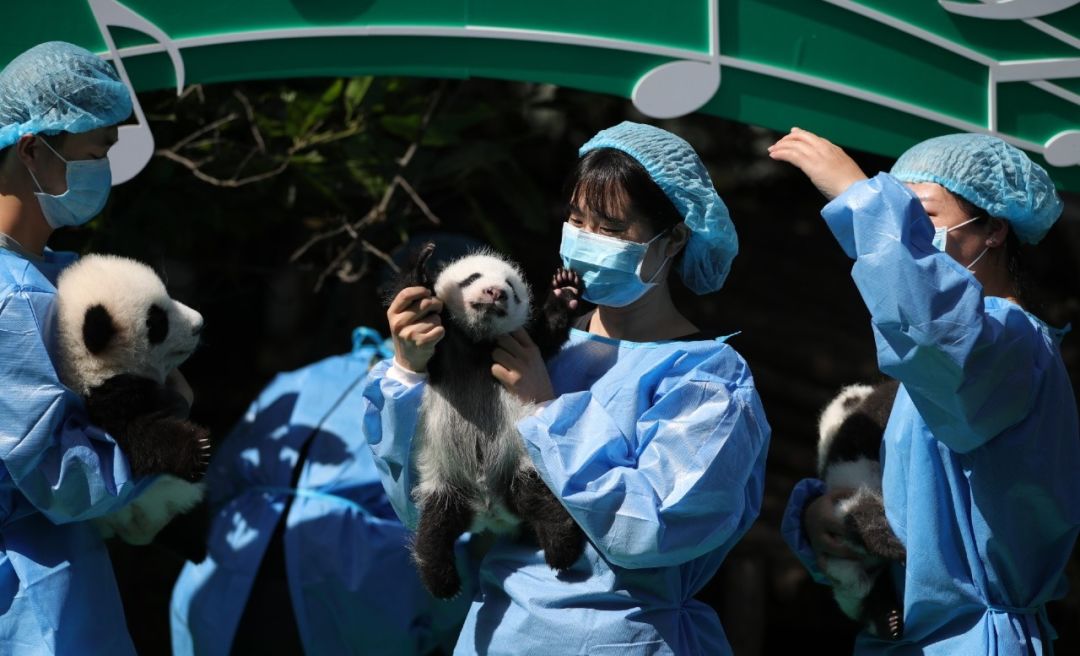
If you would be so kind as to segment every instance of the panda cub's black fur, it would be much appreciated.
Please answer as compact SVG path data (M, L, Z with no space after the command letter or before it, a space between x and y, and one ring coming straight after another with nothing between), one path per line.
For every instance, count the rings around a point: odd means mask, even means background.
M834 581L833 594L843 612L861 623L874 635L900 640L903 630L902 605L888 570L890 562L906 562L906 549L889 527L883 507L880 453L884 430L896 396L898 383L890 381L875 386L853 385L843 389L823 411L819 424L818 465L819 475L829 489L852 488L855 493L836 505L835 511L847 529L845 539L856 550L866 556L861 560L826 558L825 571Z
M445 303L441 321L446 331L428 365L428 378L414 442L414 460L420 480L412 493L421 513L412 552L422 580L434 597L449 598L460 592L460 580L455 566L454 543L466 531L514 532L522 521L532 529L550 567L560 570L567 569L583 554L584 534L535 471L516 427L517 421L535 409L507 392L491 373L496 338L527 325L530 312L530 293L517 266L488 251L469 255L449 263L432 283L425 266L435 247L427 243L417 256L415 266L404 273L396 289L424 285ZM552 284L563 291L559 296L552 289L537 320L526 328L546 361L568 340L572 317L569 302L580 294L580 281L574 273L560 269Z

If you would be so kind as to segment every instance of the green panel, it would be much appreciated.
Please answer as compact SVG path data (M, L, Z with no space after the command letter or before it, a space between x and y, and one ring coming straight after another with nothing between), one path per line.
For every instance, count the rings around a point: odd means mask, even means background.
M794 125L825 135L839 145L886 155L896 156L919 141L938 135L957 131L905 113L820 90L808 90L805 86L741 71L728 70L721 92L702 110L707 113L784 132ZM1032 158L1048 169L1061 189L1080 191L1080 166L1064 168L1050 166L1038 155L1032 154Z
M939 7L932 11L928 11L928 5L936 5L936 0L901 1L893 0L860 0L861 4L908 22L957 43L964 44L981 53L999 61L1030 59L1049 57L1073 57L1077 55L1076 49L1049 37L1042 32L1020 21L1004 20L988 20L952 14Z
M180 2L162 2L158 0L126 0L126 5L161 28L174 39L260 30L294 28L330 25L336 26L399 25L459 26L465 25L465 0L186 0Z
M124 0L124 5L168 35L180 49L185 66L185 84L263 78L371 74L461 77L472 75L550 83L629 97L642 75L672 60L640 52L661 47L685 51L689 60L706 61L709 48L708 0L660 3L655 0L292 0ZM988 126L989 62L1080 56L1080 49L1053 38L1022 21L985 20L949 14L934 0L833 0L718 0L720 54L734 60L722 67L720 88L704 110L750 123L785 129L796 121L840 143L894 156L920 138L942 133ZM85 0L52 0L48 2L18 2L19 10L9 11L0 62L43 40L66 39L102 53L106 48ZM1021 82L998 87L998 127L1004 135L1040 144L1061 131L1080 129L1080 105ZM368 27L461 28L459 37L363 36L304 38L273 36L277 30ZM176 86L171 62L164 54L129 56L124 60L137 90ZM867 7L916 26L990 60L981 62L920 37L851 10ZM906 103L941 119L918 118L892 108L816 88L826 81L878 97L879 104ZM615 40L610 49L529 41L529 30ZM1080 38L1080 6L1042 19ZM778 75L797 74L812 78L804 85L739 70L739 64L772 66ZM153 43L146 34L116 27L111 32L120 49ZM468 36L467 27L506 28L522 38L498 40ZM1056 179L1079 189L1076 166L1050 169ZM194 46L191 40L211 35L235 42L212 46ZM1080 96L1080 78L1054 81L1055 85ZM252 31L270 35L266 41L236 41Z
M1040 19L1052 26L1072 34L1073 36L1080 35L1080 5L1078 5L1050 16Z
M468 71L468 53L459 47L466 40L375 37L341 37L318 39L318 48L303 40L262 41L195 48L184 51L184 58L189 77L207 83L292 77L347 76L371 74L376 75L402 75L444 77L465 77ZM158 54L154 63L144 68L140 65L146 57L132 57L127 68L133 78L154 79L169 70L168 59ZM434 49L442 53L436 61L430 55ZM172 85L167 82L147 88L164 88ZM229 61L227 69L221 66L222 61Z
M1000 86L999 93L999 106L1001 110L998 126L999 130L1009 134L1022 135L1034 141L1041 143L1060 132L1063 126L1071 124L1074 129L1079 128L1080 108L1066 101L1048 94L1029 84L1023 83L1013 83Z
M468 22L472 24L535 29L627 40L693 50L708 54L709 48L708 0L685 0L667 3L664 7L663 21L643 20L646 16L655 15L658 0L623 0L616 2L609 0L550 0L540 3L500 0L470 0L468 11Z
M721 13L721 44L723 53L756 62L769 64L874 92L970 121L984 123L986 119L985 98L986 68L897 31L882 28L878 23L840 8L818 1L801 3L749 2L723 6Z

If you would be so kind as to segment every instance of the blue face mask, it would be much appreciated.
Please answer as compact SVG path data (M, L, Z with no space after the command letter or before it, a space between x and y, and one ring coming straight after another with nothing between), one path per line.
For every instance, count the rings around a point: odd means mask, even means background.
M111 171L108 158L66 161L44 138L40 139L66 166L67 191L59 196L45 193L32 171L28 170L39 191L35 193L44 216L49 225L54 229L85 224L99 213L104 206L111 190Z
M650 245L665 234L659 234L647 243L633 242L586 232L564 222L560 252L564 266L575 271L581 276L585 288L583 299L592 303L609 307L623 307L636 301L657 284L656 280L668 258L659 266L649 281L642 281L640 274L642 263Z
M941 252L945 252L946 248L948 232L969 224L982 217L976 216L970 219L950 228L940 227L936 227L934 236L932 241L932 245ZM990 247L986 247L966 268L970 270L988 251Z

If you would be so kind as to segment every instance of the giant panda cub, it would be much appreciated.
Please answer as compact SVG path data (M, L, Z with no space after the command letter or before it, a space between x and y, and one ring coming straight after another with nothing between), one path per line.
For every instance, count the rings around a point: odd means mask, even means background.
M127 458L134 477L163 474L135 499L118 511L94 520L103 537L117 536L131 544L148 544L172 518L193 508L203 499L203 485L194 482L204 474L208 463L210 443L207 430L186 419L188 405L181 395L164 384L167 375L190 356L198 344L204 320L198 312L170 298L162 281L149 266L129 259L104 255L87 255L62 272L57 283L56 305L58 368L61 381L84 399L90 421L112 435Z
M435 246L429 243L421 249L414 268L404 274L397 287L426 286L445 304L442 318L445 334L428 365L429 378L422 400L414 444L414 461L420 479L412 492L421 514L413 547L413 557L424 585L438 598L450 598L461 590L454 557L454 542L464 531L514 533L523 522L532 529L550 567L559 570L567 569L583 554L584 534L536 472L526 452L515 423L536 409L507 392L491 373L496 338L525 326L546 361L567 341L571 323L571 302L579 296L580 282L576 274L562 269L556 274L551 291L537 320L530 324L531 295L519 267L493 253L483 251L449 262L432 284L425 268Z
M880 450L884 431L898 388L898 382L890 381L875 386L855 385L844 388L823 411L819 422L818 473L828 489L851 488L856 492L836 505L835 512L847 527L846 543L865 556L862 560L826 558L825 573L833 579L833 594L842 611L851 618L860 622L874 635L899 639L903 630L902 605L888 570L890 561L905 562L906 549L889 527L883 507Z

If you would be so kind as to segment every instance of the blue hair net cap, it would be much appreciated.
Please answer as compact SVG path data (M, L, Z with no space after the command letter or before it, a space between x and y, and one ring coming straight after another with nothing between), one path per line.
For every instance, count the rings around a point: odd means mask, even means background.
M704 165L692 147L682 138L657 127L626 121L616 126L601 131L579 149L579 157L598 148L612 148L625 152L639 162L671 201L692 233L685 248L678 273L688 288L697 294L713 292L722 287L738 249L738 238L727 208L717 192Z
M132 102L130 94L111 66L100 57L83 48L64 42L55 41L40 44L20 54L0 72L0 148L6 148L26 134L80 133L120 123L132 113Z
M901 155L889 173L905 183L935 182L995 217L1007 220L1021 242L1034 244L1040 241L1062 213L1063 205L1047 172L1031 160L1026 153L996 137L980 134L953 134L929 139L914 146Z

